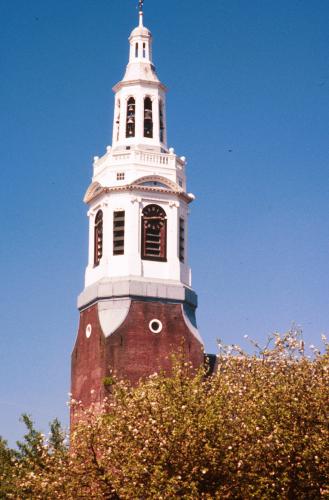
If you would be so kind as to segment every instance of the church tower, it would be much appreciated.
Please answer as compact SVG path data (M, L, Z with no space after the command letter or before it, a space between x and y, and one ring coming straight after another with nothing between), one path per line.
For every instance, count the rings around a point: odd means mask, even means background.
M140 378L170 367L170 354L182 349L186 358L196 367L203 363L203 344L197 329L195 315L197 297L191 286L191 271L188 264L188 208L194 197L186 189L186 160L167 147L166 108L166 87L159 81L152 59L152 34L143 24L142 2L140 2L139 25L130 35L129 61L123 79L114 87L115 99L112 146L108 146L105 155L94 159L92 182L83 199L88 206L89 230L89 256L85 276L85 287L78 299L80 318L78 334L72 356L72 397L87 406L92 402L101 402L106 394L106 377L113 373L136 384Z

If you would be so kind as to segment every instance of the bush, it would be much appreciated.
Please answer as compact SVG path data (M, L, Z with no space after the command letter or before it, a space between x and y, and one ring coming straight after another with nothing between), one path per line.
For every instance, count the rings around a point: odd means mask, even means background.
M62 446L63 439L57 447L44 443L36 456L18 457L11 469L16 493L9 493L7 498L60 499L191 499L306 499L329 498L329 417L328 412L329 390L329 350L322 354L317 351L312 359L307 357L296 331L283 336L273 336L274 346L268 346L254 355L224 351L219 357L216 375L205 377L206 368L202 368L196 373L177 356L174 362L171 378L161 373L152 376L135 388L126 383L117 381L108 400L104 402L102 410L75 408L84 417L71 435L71 452Z

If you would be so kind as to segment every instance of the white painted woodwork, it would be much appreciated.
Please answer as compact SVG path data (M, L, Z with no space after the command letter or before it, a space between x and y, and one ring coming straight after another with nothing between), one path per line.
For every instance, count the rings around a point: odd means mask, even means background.
M112 146L108 146L105 154L100 158L94 158L92 185L96 183L101 187L110 188L109 192L103 192L89 201L89 256L85 276L85 288L102 280L120 280L127 278L164 282L191 287L191 273L188 263L187 241L188 231L188 203L194 199L193 195L186 195L186 158L177 156L172 148L167 149L166 118L166 87L158 80L152 60L152 36L149 30L143 26L143 18L140 14L140 25L132 31L129 38L130 46L129 62L123 79L114 87L115 101ZM143 208L150 203L160 205L167 214L167 262L141 260L141 220ZM124 255L113 255L113 211L125 210L125 232ZM94 266L94 225L96 213L100 208L103 212L103 255L98 266ZM153 138L144 138L144 100L146 96L151 97L153 113ZM131 97L135 98L135 136L126 138L126 123L127 101ZM179 218L185 219L185 258L183 263L179 259ZM144 176L167 186L157 186L148 191L134 186ZM159 100L163 103L164 138L160 141L159 112ZM117 174L124 174L124 179L117 180ZM136 43L139 49L136 53Z

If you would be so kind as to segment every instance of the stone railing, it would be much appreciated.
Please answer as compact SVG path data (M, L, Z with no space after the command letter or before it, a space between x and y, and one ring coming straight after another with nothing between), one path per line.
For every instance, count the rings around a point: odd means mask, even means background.
M154 167L174 169L181 171L183 170L186 163L185 157L179 157L175 154L173 149L169 149L169 153L160 153L142 150L111 151L111 147L108 147L105 155L100 158L96 156L94 159L94 175L100 172L105 166L118 166L123 167L128 164L148 165Z
M116 164L131 163L144 164L155 166L160 166L172 168L178 168L180 171L183 167L185 162L174 154L170 154L151 152L136 150L128 152L118 152L112 153L110 162Z

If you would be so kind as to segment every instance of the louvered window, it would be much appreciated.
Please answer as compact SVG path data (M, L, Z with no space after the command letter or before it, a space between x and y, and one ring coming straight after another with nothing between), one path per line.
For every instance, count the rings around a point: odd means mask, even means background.
M179 221L179 258L181 262L184 262L185 256L185 222L183 218L180 218Z
M147 260L151 260L166 261L166 242L167 224L166 213L160 206L153 204L147 206L143 209L142 222L142 259Z
M102 257L103 251L103 214L102 210L99 210L96 215L95 219L94 232L94 266L98 266Z
M125 211L115 211L113 215L113 255L124 255L124 247L125 225Z

